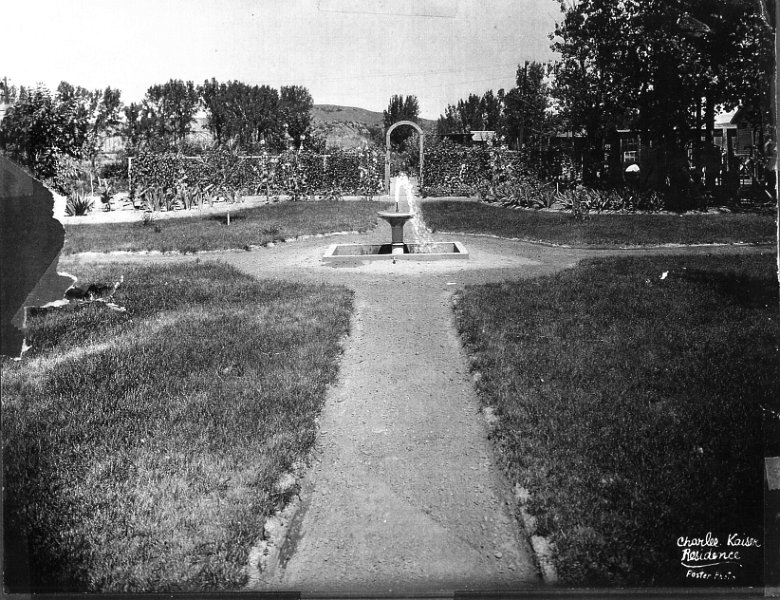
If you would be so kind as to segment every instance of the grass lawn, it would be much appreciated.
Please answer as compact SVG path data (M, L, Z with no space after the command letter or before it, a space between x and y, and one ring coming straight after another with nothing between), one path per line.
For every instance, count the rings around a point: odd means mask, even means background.
M320 201L316 202L289 202L246 209L232 212L230 226L226 224L226 215L197 216L144 221L141 213L135 223L114 223L66 226L66 239L62 254L85 252L134 251L191 252L230 249L247 249L252 245L259 245L299 236L329 233L341 231L362 231L372 229L377 221L377 212L387 207L387 203L367 201Z
M428 200L422 203L423 217L428 227L435 231L492 234L502 237L517 238L574 246L591 245L646 245L671 243L682 244L756 242L770 243L776 240L777 232L774 215L741 214L693 215L639 214L593 214L584 222L576 222L570 213L528 211L505 208L476 202Z
M341 339L348 331L353 293L342 287L254 280L226 266L206 263L155 267L130 266L82 267L75 274L83 282L125 280L114 298L127 312L114 312L101 303L30 311L28 338L32 348L21 361L2 360L2 430L5 495L4 524L7 585L24 584L24 565L30 564L29 578L39 590L133 592L237 589L244 583L248 552L262 532L264 521L295 490L275 491L274 482L309 450L315 439L315 418L322 406L327 385L335 380Z
M555 276L465 288L457 307L459 326L480 377L478 387L485 403L494 407L500 421L494 435L510 478L531 492L530 513L538 518L539 535L550 535L557 546L557 567L566 585L694 585L681 566L680 536L703 537L710 531L724 544L728 533L746 533L762 539L762 405L780 411L779 317L775 257L771 251L763 255L594 259ZM734 569L740 578L725 583L745 585L760 581L761 555L755 549L742 567Z

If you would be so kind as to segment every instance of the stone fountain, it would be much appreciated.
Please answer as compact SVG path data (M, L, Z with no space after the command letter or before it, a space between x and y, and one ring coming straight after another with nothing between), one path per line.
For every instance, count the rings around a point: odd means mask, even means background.
M391 228L391 254L395 255L407 253L407 249L404 243L404 227L407 221L413 218L413 214L409 212L398 212L398 204L396 201L396 212L382 211L378 212L378 216L387 222Z
M425 228L415 202L414 189L406 176L402 175L395 179L395 211L379 211L378 216L389 224L391 229L390 243L380 244L335 244L330 246L323 256L323 262L332 263L388 259L395 260L421 260L468 259L468 252L461 242L434 242ZM415 231L416 243L404 243L404 227L410 220ZM405 201L409 210L401 210L400 194L401 188L405 189Z

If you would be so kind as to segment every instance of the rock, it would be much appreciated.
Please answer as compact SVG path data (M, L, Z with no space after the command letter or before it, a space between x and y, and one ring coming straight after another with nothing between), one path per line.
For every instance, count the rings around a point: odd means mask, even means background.
M530 501L531 497L530 491L523 487L522 488L519 483L514 486L514 494L516 501L522 504L526 504Z
M292 473L288 472L281 476L275 485L275 489L279 494L284 494L293 489L296 484L296 477Z
M488 425L488 426L492 427L496 425L499 421L499 417L495 413L494 407L484 407L483 412L484 418Z

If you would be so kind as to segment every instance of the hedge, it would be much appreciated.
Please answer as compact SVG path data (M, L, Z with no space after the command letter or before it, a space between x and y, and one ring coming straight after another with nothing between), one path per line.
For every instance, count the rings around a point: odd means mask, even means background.
M383 174L379 167L378 152L374 149L346 151L334 150L330 155L320 155L305 151L288 151L280 155L242 156L230 150L213 149L196 158L165 152L142 152L132 159L129 185L131 195L145 203L153 210L172 207L176 203L183 204L185 208L217 199L237 199L241 196L251 195L288 196L295 200L315 196L336 198L346 194L373 197L383 190Z

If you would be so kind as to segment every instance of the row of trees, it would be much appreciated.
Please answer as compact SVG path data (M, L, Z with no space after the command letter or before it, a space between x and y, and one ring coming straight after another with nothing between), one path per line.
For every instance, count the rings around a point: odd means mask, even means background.
M89 90L63 81L54 93L44 86L15 88L4 78L0 84L0 101L6 106L6 113L0 125L0 149L42 178L54 178L64 157L87 162L93 172L105 139L113 135L121 135L131 153L144 148L168 149L182 146L192 129L197 112L202 108L207 112L207 128L214 134L217 145L228 144L249 152L263 142L272 150L282 150L290 145L300 145L306 138L309 147L319 142L312 137L311 122L312 96L303 86L283 86L281 90L234 81L222 83L212 79L199 86L190 81L173 80L149 87L141 102L123 106L120 91L109 87L102 90Z
M238 81L219 82L213 78L196 87L191 81L170 80L167 84L150 86L144 99L125 108L125 123L123 133L132 147L177 143L182 144L191 129L194 117L199 108L204 108L207 114L207 126L219 146L229 142L244 150L253 150L262 140L277 150L284 149L290 140L298 144L307 137L311 138L311 111L314 102L308 90L301 86L282 86L279 91L267 85L251 85Z
M448 107L438 121L439 134L485 129L494 130L513 147L536 143L540 136L553 132L569 132L584 136L587 148L585 175L592 177L602 161L605 145L617 143L617 129L628 128L639 132L644 143L656 149L659 181L667 181L687 147L699 158L712 143L712 124L717 111L743 106L758 135L757 152L761 152L771 124L772 80L774 64L773 33L776 24L775 3L768 0L558 0L563 15L550 38L560 58L553 64L527 63L518 67L514 89L469 96Z
M705 132L705 145L712 143L712 124L717 110L743 106L749 114L759 139L758 150L762 151L764 138L771 119L772 78L774 69L773 34L775 23L774 3L767 0L583 0L569 6L562 4L563 20L556 28L553 49L562 55L556 66L552 95L557 100L566 129L583 132L595 152L614 139L617 127L629 127L640 132L644 141L659 150L659 181L670 177L686 145L694 145L694 155L701 155L701 130Z
M490 89L482 95L470 94L468 98L460 100L455 104L448 105L436 124L438 134L457 133L466 133L477 130L488 130L495 131L509 142L512 147L520 148L527 143L532 143L554 126L554 117L546 111L550 103L548 77L551 66L536 62L527 62L516 69L516 86L507 92L501 88L495 93Z

